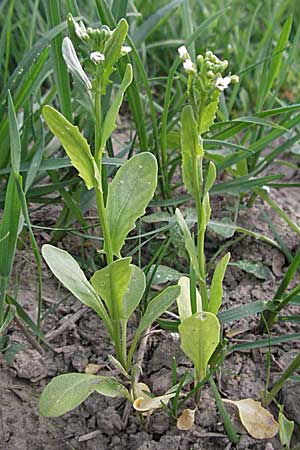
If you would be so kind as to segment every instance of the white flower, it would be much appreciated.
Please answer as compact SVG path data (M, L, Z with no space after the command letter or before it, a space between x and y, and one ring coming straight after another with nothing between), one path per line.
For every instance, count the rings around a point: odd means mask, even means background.
M132 48L130 46L124 45L126 46L122 46L121 49L121 55L124 56L132 51Z
M183 66L186 72L189 73L194 73L196 72L195 67L191 59L188 59L183 62Z
M231 76L227 76L225 77L218 77L216 81L216 87L221 91L223 91L228 88L231 82Z
M100 62L104 61L105 57L104 54L101 53L97 51L98 52L93 52L90 54L90 58L93 63L98 64Z
M190 60L190 56L188 52L186 47L184 46L182 46L178 48L178 51L180 59L184 61L189 60Z

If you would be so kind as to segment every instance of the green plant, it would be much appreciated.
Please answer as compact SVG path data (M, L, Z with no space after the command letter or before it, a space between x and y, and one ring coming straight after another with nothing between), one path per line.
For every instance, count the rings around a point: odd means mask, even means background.
M142 270L131 263L131 257L122 257L121 252L124 246L126 236L134 228L136 220L144 214L145 210L155 191L157 179L157 165L154 156L147 152L141 153L124 162L112 181L108 184L106 200L104 193L104 186L107 180L103 175L102 159L106 143L116 127L115 122L125 91L132 79L132 66L128 64L119 88L105 116L102 117L102 98L106 93L112 74L119 59L131 49L124 45L128 27L127 22L122 19L113 31L107 28L85 30L83 24L73 23L77 38L88 48L90 58L86 63L87 75L80 63L71 40L66 37L63 42L63 53L68 67L81 82L94 105L95 134L93 154L88 143L77 127L73 125L61 114L52 107L45 106L43 110L44 119L51 130L58 138L88 189L94 189L104 242L101 252L105 254L107 265L94 273L89 282L73 257L65 251L50 245L44 245L42 251L45 260L53 273L81 302L94 310L104 323L114 346L116 359L112 359L127 381L131 377L133 385L133 395L115 378L75 373L61 375L53 379L45 389L40 400L40 410L43 415L50 416L60 415L80 404L89 394L95 391L112 397L122 396L134 401L135 397L135 378L132 363L136 348L144 331L175 301L180 289L176 286L170 286L148 301L129 349L127 353L127 327L128 321L140 303L145 289L145 276Z

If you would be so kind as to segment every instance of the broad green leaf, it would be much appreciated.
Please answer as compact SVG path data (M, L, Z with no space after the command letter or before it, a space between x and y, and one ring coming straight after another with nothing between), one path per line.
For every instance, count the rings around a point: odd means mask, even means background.
M180 286L180 293L177 299L178 312L180 317L180 321L182 322L189 317L192 316L191 300L190 295L190 279L184 276L179 279L178 285ZM197 312L202 312L202 304L201 297L197 289L196 290Z
M290 444L294 429L294 421L289 420L283 413L280 409L278 416L279 429L280 441L282 445L288 449L290 448Z
M107 314L103 305L92 285L89 283L80 267L73 257L67 252L48 244L47 244L42 247L42 254L50 269L56 277L80 302L94 310L102 319L107 321Z
M216 179L216 169L215 164L211 161L210 161L208 166L206 174L205 187L204 191L206 193L210 190L214 183Z
M181 339L181 348L186 355L191 359L195 367L197 380L200 381L206 377L206 372L208 363L218 344L220 339L220 325L216 316L209 312L199 312L185 319L178 327Z
M157 267L153 265L150 269L148 275L149 280L152 276L154 270L156 267L155 273L152 280L152 285L163 284L169 282L177 282L182 275L183 274L174 269L164 265L158 265Z
M226 269L230 259L230 253L227 253L218 263L215 269L211 283L210 291L209 310L212 314L217 314L219 310L222 303L223 293L223 281Z
M139 326L136 332L135 339L141 335L145 329L146 329L167 310L172 304L178 296L180 291L180 287L176 286L171 286L166 288L158 294L150 301L142 318L141 318Z
M80 176L85 182L88 189L93 188L95 177L98 178L98 173L96 176L96 166L88 143L77 127L73 125L60 113L52 107L47 105L43 109L43 116L48 126L52 132L60 141L71 161L73 166L78 170Z
M114 261L104 268L95 272L91 279L91 282L95 290L105 302L109 310L113 320L117 320L124 317L123 306L123 299L131 278L132 266L130 266L131 258L125 258Z
M216 116L217 108L218 110L219 98L215 101L210 103L206 106L204 107L202 113L201 111L200 125L199 134L201 135L209 130L209 129L214 122Z
M107 218L114 254L119 256L127 235L135 226L136 220L144 214L147 206L154 194L157 181L157 163L155 157L147 151L134 156L121 166L112 182L109 184L106 210L107 214Z
M186 187L190 194L194 196L196 195L196 188L194 185L194 179L193 168L200 158L202 158L204 153L203 148L202 141L198 132L197 128L197 124L195 120L193 115L193 111L191 106L186 106L183 110L181 116L181 141L182 163L183 180Z
M247 260L240 260L229 264L233 266L237 267L242 270L255 276L256 278L264 280L270 279L272 275L270 270L267 266L260 262L258 262Z
M235 234L237 227L230 219L225 217L220 222L212 221L208 222L208 227L214 231L217 234L225 238L226 239L231 237Z
M113 132L117 127L116 123L116 119L121 105L123 100L124 94L128 86L131 84L133 76L132 71L132 66L129 64L127 64L124 76L122 82L116 95L105 117L102 129L101 140L101 149L103 150L107 141Z
M89 94L92 87L90 80L84 71L77 56L75 49L72 42L70 38L64 37L62 45L62 51L63 57L68 68L72 74L78 81L84 85Z
M106 42L104 49L105 60L103 65L104 67L102 81L102 93L105 94L107 85L108 85L110 76L112 74L115 65L120 57L121 53L121 49L127 34L128 30L128 24L125 19L121 19L113 32L110 37Z
M140 302L146 286L146 279L143 271L138 267L134 265L131 265L132 270L131 273L131 277L126 291L123 300L123 316L126 320L130 317L137 307Z
M51 417L58 417L70 411L82 403L89 395L95 391L110 397L119 397L127 396L125 388L118 383L116 379L89 374L77 373L66 374L60 375L52 379L50 383L46 387L43 392L39 402L39 411L42 416Z
M185 246L190 258L191 263L196 274L199 280L201 280L201 278L199 270L198 258L194 240L193 239L187 224L184 218L179 209L176 209L175 213L177 221L182 231L184 238Z

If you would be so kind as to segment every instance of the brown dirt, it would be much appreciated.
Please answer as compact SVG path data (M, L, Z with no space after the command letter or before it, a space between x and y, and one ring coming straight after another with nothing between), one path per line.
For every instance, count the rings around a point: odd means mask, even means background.
M113 352L102 325L95 313L84 310L78 321L51 342L56 351L41 355L27 343L27 349L19 352L8 368L0 359L0 450L127 450L229 450L235 448L239 450L281 450L278 438L259 442L249 437L241 427L241 441L236 447L230 444L226 436L209 387L203 388L195 425L191 432L179 431L165 413L160 411L152 415L147 430L142 427L138 418L131 409L127 424L123 420L124 402L105 398L97 394L93 395L75 410L57 419L48 419L39 416L37 407L38 399L46 383L57 374L72 371L83 371L88 362L100 364L107 370L107 355ZM229 268L225 280L224 308L255 301L271 299L286 268L286 260L279 251L251 238L245 238L231 250L233 260L250 259L262 262L270 268L272 275L270 279L262 281L233 267ZM248 397L259 399L265 387L267 365L265 349L231 353L226 359L218 377L218 384L223 396L236 400ZM148 342L142 379L147 382L156 394L164 393L171 386L171 369L172 357L176 355L178 378L191 366L180 350L177 334L162 332L151 335ZM44 324L45 333L59 327L65 318L74 315L81 307L76 300L57 287L57 283L44 266L44 300L47 307L53 307L53 311L48 314ZM19 281L19 299L32 317L36 316L36 296L33 259L26 250L20 250L18 254L15 272ZM271 382L287 366L292 356L300 347L300 342L275 346L272 351ZM300 393L299 384L288 383L283 390L280 397L290 418L300 423ZM286 189L272 193L293 219L298 221L300 216L300 191ZM240 213L240 224L271 236L265 223L261 217L261 204L259 200L251 210L245 209ZM256 338L254 333L258 322L257 316L226 327L225 332L236 330L233 342L251 341ZM294 251L299 245L299 238L265 205L279 233L290 250ZM15 324L8 331L13 342L27 342ZM276 325L274 332L280 334L300 331L297 325ZM217 218L224 215L224 202L222 198L214 199ZM219 240L212 234L209 241L210 249L218 246ZM296 430L293 445L300 444L300 435Z

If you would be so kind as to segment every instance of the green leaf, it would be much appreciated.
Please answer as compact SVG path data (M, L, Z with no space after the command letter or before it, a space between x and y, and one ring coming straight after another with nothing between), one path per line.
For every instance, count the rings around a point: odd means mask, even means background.
M167 266L163 265L158 265L157 267L153 265L150 269L148 273L149 280L152 276L154 269L155 273L153 277L151 285L155 285L162 284L169 282L174 282L178 281L182 274L176 270Z
M200 125L199 134L201 135L209 130L209 129L214 122L216 116L217 108L218 110L219 99L215 101L210 103L206 106L204 107L202 112L201 113Z
M211 283L210 294L209 307L209 311L214 314L217 314L219 310L222 303L223 291L223 281L226 269L230 259L230 253L227 253L218 263L215 269L213 277Z
M113 320L117 320L125 317L125 312L123 306L123 298L128 287L131 276L132 266L130 266L131 258L123 258L125 259L120 259L113 262L104 268L95 272L91 279L91 282L96 291L105 302L109 310Z
M232 263L230 263L231 266L235 266L244 271L247 273L254 275L257 279L267 280L271 278L271 272L269 268L263 264L259 262L256 262L248 260L239 260L239 261Z
M157 179L157 165L155 157L147 151L134 156L124 164L118 171L112 182L109 184L106 210L107 214L107 218L114 254L119 256L127 235L135 226L135 221L145 213L145 209L153 196L156 187Z
M47 264L54 275L81 303L91 308L107 323L107 314L101 301L93 287L86 278L80 267L73 257L67 252L48 244L47 244L42 247L42 254Z
M95 391L110 397L126 397L128 394L125 388L118 383L116 379L89 374L75 373L66 374L60 375L52 379L50 383L46 387L43 392L39 402L39 411L42 416L51 417L58 417L70 411L82 403L89 395Z
M215 164L211 161L210 161L208 166L206 174L205 187L204 192L206 193L210 190L214 183L216 179L216 169Z
M185 319L178 327L181 339L181 348L186 355L191 359L195 367L197 380L200 381L206 377L206 371L209 360L213 354L220 340L220 325L216 316L209 312L199 312Z
M290 448L290 444L294 429L294 421L289 420L283 413L281 409L278 415L279 430L280 440L281 444L288 449Z
M185 246L189 256L191 263L196 274L199 280L201 280L201 276L199 270L198 258L194 240L193 239L187 224L184 218L179 209L176 209L175 213L177 221L182 231L184 238Z
M102 80L102 93L105 94L109 79L114 69L114 67L121 55L121 49L127 34L128 30L128 24L125 19L121 19L113 32L110 37L106 42L104 49L105 60L103 65L104 69Z
M70 38L64 37L62 45L62 51L63 57L68 68L74 77L86 88L87 92L90 92L92 86L90 81L88 77L84 71L77 56L75 49L72 42Z
M60 113L52 107L47 105L43 109L43 116L48 126L52 132L60 141L71 161L73 165L78 171L80 176L85 182L88 189L92 188L94 184L95 176L98 177L98 175L95 175L96 166L88 143L77 127L73 125Z
M117 127L115 122L121 105L123 100L124 94L127 88L131 83L133 78L132 67L130 64L127 64L124 76L122 82L116 95L107 113L103 124L101 138L101 149L103 150L107 141L113 132Z
M237 228L235 224L228 218L224 217L226 218L221 219L221 222L211 221L208 223L208 227L214 231L217 234L226 239L232 237L235 233Z
M15 317L16 309L14 305L8 305L5 313L4 320L2 324L0 324L0 336L1 336L12 321L14 318Z
M19 173L20 169L21 151L21 145L17 119L13 101L9 90L8 92L8 108L9 130L10 140L11 154L11 158L12 168L15 173Z
M181 122L182 126L181 131L181 141L182 163L183 180L186 187L189 192L194 196L196 195L196 188L194 185L194 179L193 168L194 164L197 164L198 159L202 158L204 153L201 139L197 129L197 124L195 120L193 115L193 111L191 106L187 106L183 108L181 116Z
M135 339L141 335L145 329L146 329L167 310L177 298L180 292L180 288L177 286L171 286L166 288L158 294L150 301L142 318L141 318L139 326L136 332Z
M146 278L143 271L138 267L134 265L131 265L132 270L131 273L131 277L126 291L123 300L123 310L124 318L127 319L130 317L137 307L140 302L146 286Z
M178 285L180 286L180 293L177 299L178 312L180 317L180 321L182 322L189 317L192 316L191 298L190 293L190 279L184 276L179 279ZM196 288L196 294L197 312L202 312L202 303L200 295Z

